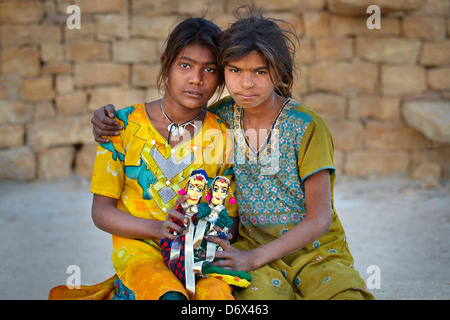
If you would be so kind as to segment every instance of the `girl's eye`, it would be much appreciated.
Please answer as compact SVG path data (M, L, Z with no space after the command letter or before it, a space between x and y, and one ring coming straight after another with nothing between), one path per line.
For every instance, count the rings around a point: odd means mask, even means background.
M191 66L187 63L180 63L180 66L183 68L188 68Z
M259 69L256 73L259 75L263 75L266 74L266 71L260 70Z
M229 72L233 73L237 73L240 71L237 69L229 69Z
M206 69L205 67L205 71L209 73L215 73L216 72L215 68L211 67L207 67Z

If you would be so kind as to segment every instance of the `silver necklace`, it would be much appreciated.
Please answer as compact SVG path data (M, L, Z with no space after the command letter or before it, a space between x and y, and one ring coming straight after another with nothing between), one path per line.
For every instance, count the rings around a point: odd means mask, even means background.
M163 99L160 99L160 107L161 111L165 117L169 122L170 123L167 128L169 132L169 134L168 141L170 138L171 133L174 136L179 136L183 135L187 125L191 125L196 129L198 128L191 122L197 119L201 114L202 112L202 109L199 114L192 119L185 122L181 124L174 123L167 115L164 111L162 105L162 103Z

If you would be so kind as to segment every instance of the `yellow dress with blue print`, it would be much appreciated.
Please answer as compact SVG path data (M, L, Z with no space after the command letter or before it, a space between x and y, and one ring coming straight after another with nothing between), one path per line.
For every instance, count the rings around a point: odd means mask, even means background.
M206 171L211 180L217 175L225 175L232 181L232 167L227 162L227 146L233 146L227 139L226 131L229 127L218 117L207 111L202 125L190 140L181 143L174 147L170 146L167 141L155 128L146 113L145 104L140 104L116 111L116 117L124 128L117 137L112 137L109 143L99 145L90 189L93 193L117 199L117 208L138 217L147 219L164 220L169 209L174 207L179 192L190 175L191 171L201 168ZM151 239L141 240L124 238L113 235L113 250L112 259L114 268L122 284L132 292L136 299L158 299L168 292L179 292L187 297L184 287L176 277L164 264L159 243L160 239ZM230 287L224 282L215 278L202 278L197 282L195 299L233 299ZM230 216L237 216L237 205L226 205Z

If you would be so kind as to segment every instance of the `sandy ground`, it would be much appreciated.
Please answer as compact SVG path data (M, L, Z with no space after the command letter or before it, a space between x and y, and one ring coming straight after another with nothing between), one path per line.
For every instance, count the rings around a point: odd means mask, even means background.
M367 180L339 177L335 189L336 196L335 205L347 235L350 248L355 259L355 266L364 280L373 285L379 284L380 288L374 288L370 290L378 299L450 299L450 196L450 181L442 181L439 189L422 189L419 181L400 178L375 178ZM91 220L90 211L92 196L89 190L89 183L80 177L56 182L42 182L24 183L0 181L0 289L0 299L47 299L49 290L54 286L64 284L72 274L70 266L80 267L81 284L94 284L104 280L114 274L111 264L111 239L109 235L97 229ZM377 274L379 282L374 281Z

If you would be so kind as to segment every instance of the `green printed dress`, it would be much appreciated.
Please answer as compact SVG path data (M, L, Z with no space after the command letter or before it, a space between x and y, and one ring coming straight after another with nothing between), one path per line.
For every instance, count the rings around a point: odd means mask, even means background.
M343 229L334 207L334 192L335 170L333 160L334 148L331 135L327 127L319 115L309 108L290 99L286 101L281 109L265 142L258 151L246 139L242 125L243 109L235 104L231 98L227 96L209 109L228 123L233 130L234 140L234 170L236 182L236 192L239 208L240 223L238 240L233 245L240 250L249 250L267 243L279 237L302 221L307 215L305 201L304 182L307 177L321 170L330 170L331 200L330 206L331 224L329 232L304 248L251 272L252 283L248 288L234 291L235 299L373 299L372 295L365 290L365 283L353 266L353 258L349 250Z

